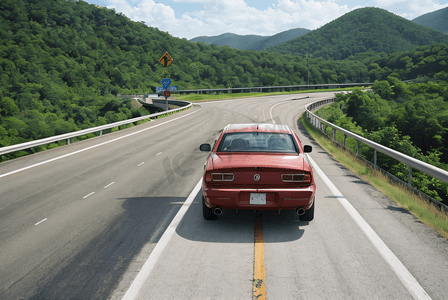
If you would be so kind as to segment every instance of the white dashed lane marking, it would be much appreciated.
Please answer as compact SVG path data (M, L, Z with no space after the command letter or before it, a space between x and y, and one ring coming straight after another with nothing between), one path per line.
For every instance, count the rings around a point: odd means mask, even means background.
M96 192L93 192L83 197L83 199L85 199L94 194Z
M33 225L35 225L36 226L47 220L47 218L44 219L40 221Z
M116 182L111 182L111 183L104 187L105 188L107 188L115 183Z

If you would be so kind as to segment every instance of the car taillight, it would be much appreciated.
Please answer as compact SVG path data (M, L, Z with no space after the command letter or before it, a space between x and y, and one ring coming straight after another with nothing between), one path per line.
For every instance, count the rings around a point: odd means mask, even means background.
M211 180L211 176L208 172L208 174L206 174L205 179L206 182L210 182Z
M232 173L211 173L211 180L214 181L233 181L234 179L234 174Z
M304 174L282 174L281 177L283 182L302 182L311 183L311 175L306 173L302 173Z

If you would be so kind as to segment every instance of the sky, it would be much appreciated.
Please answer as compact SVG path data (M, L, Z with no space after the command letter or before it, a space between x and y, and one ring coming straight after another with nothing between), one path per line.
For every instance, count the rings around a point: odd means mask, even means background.
M162 31L168 32L174 37L190 39L200 36L214 36L226 33L233 33L241 35L247 35L251 34L265 36L270 36L294 28L305 28L311 30L315 30L349 12L356 9L366 7L378 7L410 20L426 13L448 7L448 0L364 0L358 1L338 0L205 0L82 0L88 3L108 8L124 14L133 21L144 21L147 26L155 27Z

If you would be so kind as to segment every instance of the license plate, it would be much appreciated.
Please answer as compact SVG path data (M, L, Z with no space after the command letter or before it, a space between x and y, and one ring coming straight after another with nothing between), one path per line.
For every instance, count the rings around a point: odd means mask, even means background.
M266 194L264 193L251 193L250 196L250 204L259 205L265 205L266 203Z

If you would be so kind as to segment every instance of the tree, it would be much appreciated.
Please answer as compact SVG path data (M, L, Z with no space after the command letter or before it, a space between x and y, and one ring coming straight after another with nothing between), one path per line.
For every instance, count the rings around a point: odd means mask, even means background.
M388 81L375 81L375 82L372 87L372 90L382 98L388 100L392 99L393 91Z
M0 113L3 117L8 116L12 116L17 115L20 111L19 107L14 103L14 100L8 97L5 97L0 100Z

